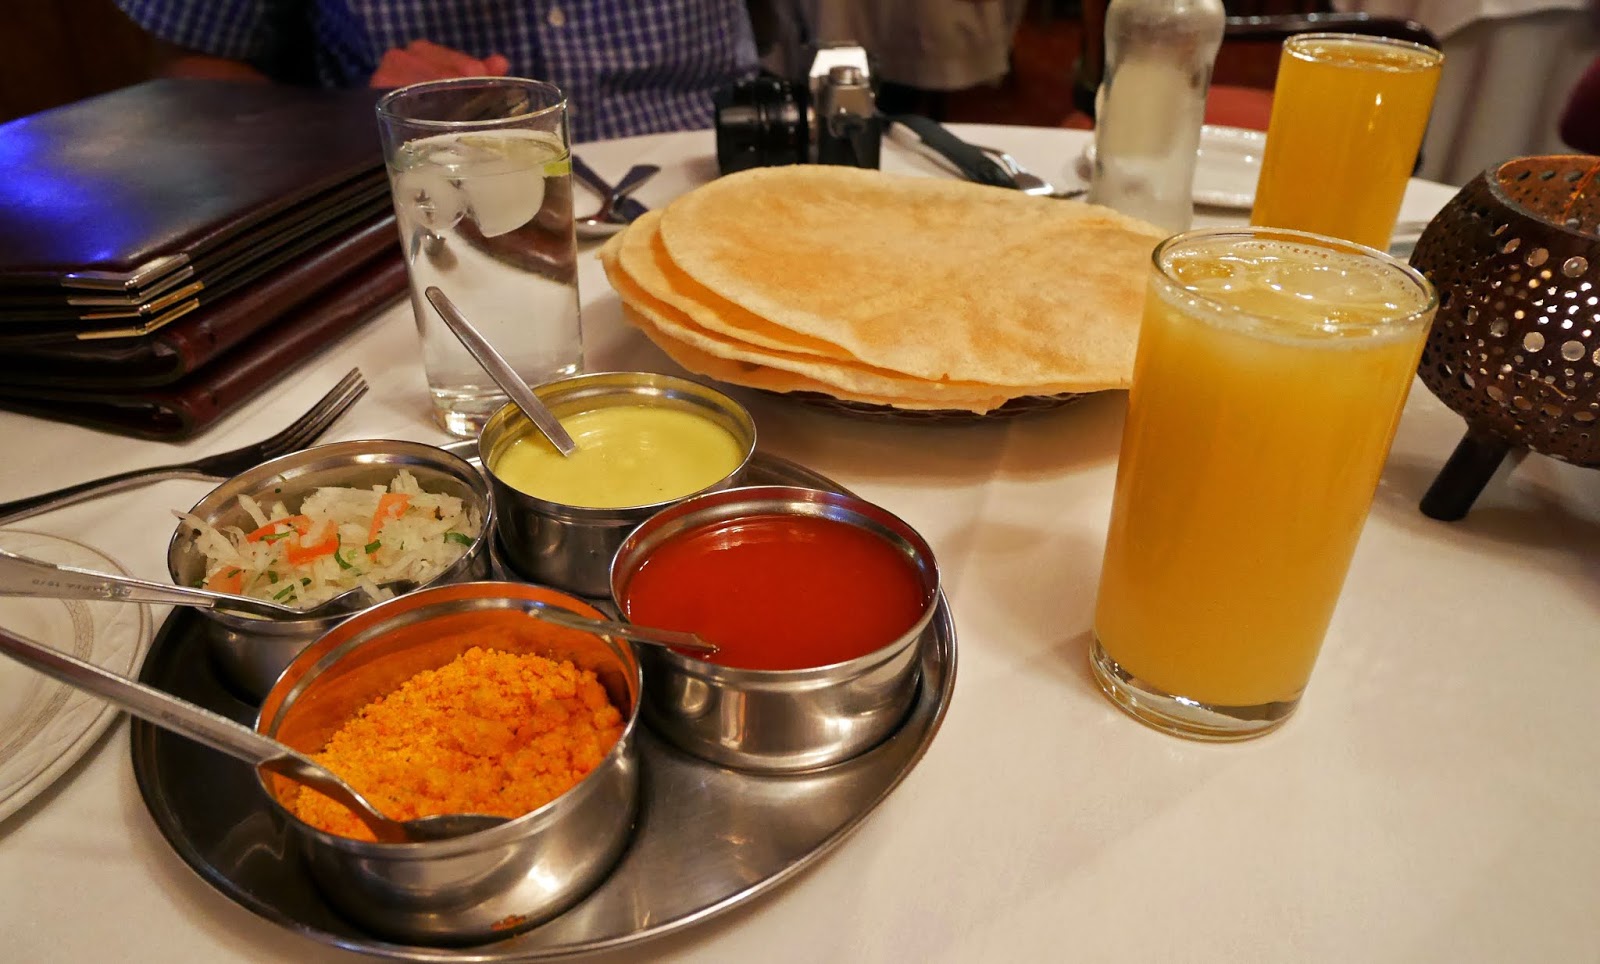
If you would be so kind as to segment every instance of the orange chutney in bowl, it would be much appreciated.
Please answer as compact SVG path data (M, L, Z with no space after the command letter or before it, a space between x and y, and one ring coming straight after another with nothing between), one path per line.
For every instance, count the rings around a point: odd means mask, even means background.
M564 794L597 767L620 738L625 722L592 671L530 652L512 652L515 634L499 613L493 613L470 636L476 644L444 666L414 674L394 690L365 705L337 729L313 758L342 776L384 813L402 821L442 813L477 813L517 818ZM307 787L281 784L280 801L302 821L325 832L361 840L374 840L367 826L342 805Z
M889 540L859 526L815 516L767 514L722 520L675 535L654 549L629 581L621 606L627 618L639 624L694 632L720 649L704 660L724 666L760 670L798 670L830 665L867 655L902 638L934 603L914 564Z

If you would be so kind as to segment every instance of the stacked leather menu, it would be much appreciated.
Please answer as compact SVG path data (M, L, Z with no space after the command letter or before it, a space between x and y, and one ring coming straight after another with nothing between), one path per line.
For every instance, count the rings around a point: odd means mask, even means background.
M0 125L0 152L10 172L0 189L0 406L141 435L176 439L197 432L323 345L361 323L404 292L405 281L374 118L375 91L315 91L276 85L169 79L150 82Z

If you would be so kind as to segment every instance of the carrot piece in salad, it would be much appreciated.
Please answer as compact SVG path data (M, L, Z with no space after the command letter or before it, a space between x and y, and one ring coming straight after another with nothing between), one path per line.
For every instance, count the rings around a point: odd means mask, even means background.
M285 558L290 565L299 565L335 552L341 546L336 526L328 525L324 536L314 543L307 543L303 536L285 543Z
M258 542L269 536L282 535L291 530L303 534L311 527L312 521L307 515L294 515L273 520L246 535L246 540L250 542ZM290 530L280 530L279 526L289 526Z
M386 493L381 495L369 531L369 542L377 540L379 534L382 528L387 522L400 517L409 505L411 495L402 493Z
M243 594L244 571L235 567L219 570L206 580L204 588L211 591L235 594Z

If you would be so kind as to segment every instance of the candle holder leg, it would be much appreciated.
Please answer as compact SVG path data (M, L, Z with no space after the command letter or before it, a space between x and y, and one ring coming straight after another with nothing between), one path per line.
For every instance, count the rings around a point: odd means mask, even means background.
M1469 428L1421 500L1419 506L1421 512L1431 518L1442 521L1457 521L1464 518L1512 447L1511 443L1494 436L1478 433Z

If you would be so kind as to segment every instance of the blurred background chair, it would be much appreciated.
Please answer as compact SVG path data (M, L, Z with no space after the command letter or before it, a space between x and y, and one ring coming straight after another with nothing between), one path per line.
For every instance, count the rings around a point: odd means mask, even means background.
M1424 25L1404 18L1375 16L1359 12L1333 12L1327 3L1310 0L1260 0L1256 2L1228 2L1223 42L1217 56L1204 123L1266 131L1270 117L1272 97L1283 40L1296 34L1312 32L1341 32L1387 37L1438 47L1441 41ZM1095 94L1103 75L1105 54L1104 21L1108 0L1082 0L1083 41L1073 72L1073 112L1062 126L1088 128L1093 126Z

